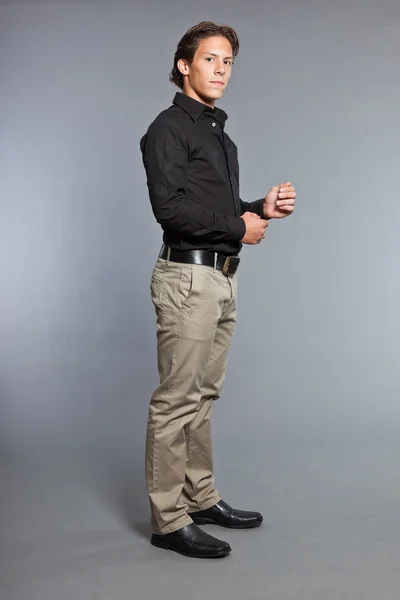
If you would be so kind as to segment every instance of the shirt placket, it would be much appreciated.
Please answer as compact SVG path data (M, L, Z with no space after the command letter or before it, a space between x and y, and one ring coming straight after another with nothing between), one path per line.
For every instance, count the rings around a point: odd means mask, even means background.
M219 134L218 136L221 142L225 157L231 191L233 201L236 215L240 215L240 211L239 200L235 196L233 186L232 175L230 166L229 161L229 156L226 149L225 138L225 134L223 129L221 125L215 121L212 121L211 126L216 129L218 128Z

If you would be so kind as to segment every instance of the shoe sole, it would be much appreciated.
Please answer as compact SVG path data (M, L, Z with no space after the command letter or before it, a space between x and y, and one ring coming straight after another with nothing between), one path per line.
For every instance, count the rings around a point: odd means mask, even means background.
M196 558L221 558L225 557L229 555L232 549L226 550L221 550L211 555L206 555L198 553L188 553L165 541L157 537L153 536L151 538L151 544L156 547L160 548L174 551L184 556Z
M195 517L192 515L190 515L194 523L198 525L204 525L211 524L220 526L231 529L250 529L255 528L261 526L263 521L257 521L253 523L249 524L245 524L233 525L225 524L210 518L202 517Z

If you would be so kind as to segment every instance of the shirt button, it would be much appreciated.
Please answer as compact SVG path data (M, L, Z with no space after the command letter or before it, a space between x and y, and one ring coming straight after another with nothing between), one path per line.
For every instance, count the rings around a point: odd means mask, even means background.
M212 124L213 127L216 127L216 123L214 121Z

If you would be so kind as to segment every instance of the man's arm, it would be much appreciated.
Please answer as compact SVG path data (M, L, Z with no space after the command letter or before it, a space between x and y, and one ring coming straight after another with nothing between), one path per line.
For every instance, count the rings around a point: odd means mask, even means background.
M188 177L188 149L184 136L172 125L161 121L155 121L149 128L142 150L143 154L143 161L147 176L147 182L152 209L158 223L189 237L200 238L210 241L241 240L246 232L246 223L241 217L220 214L201 206L188 198L186 194Z

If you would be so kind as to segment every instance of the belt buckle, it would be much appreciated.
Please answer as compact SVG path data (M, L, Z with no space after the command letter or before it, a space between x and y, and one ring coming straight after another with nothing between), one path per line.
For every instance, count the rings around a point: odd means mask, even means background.
M239 264L240 260L241 259L237 256L227 256L224 262L224 264L222 270L223 274L227 276L228 275L235 274Z
M228 275L229 274L229 270L231 259L231 257L229 256L225 258L224 264L222 270L222 271L224 275Z

